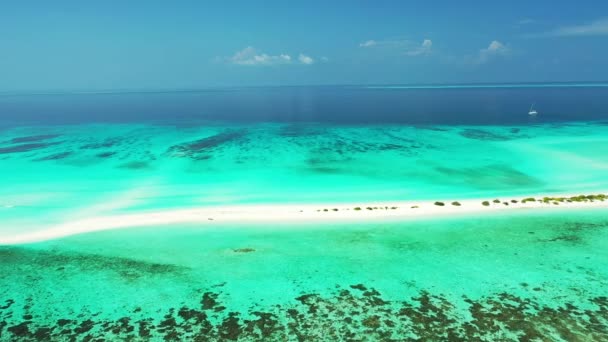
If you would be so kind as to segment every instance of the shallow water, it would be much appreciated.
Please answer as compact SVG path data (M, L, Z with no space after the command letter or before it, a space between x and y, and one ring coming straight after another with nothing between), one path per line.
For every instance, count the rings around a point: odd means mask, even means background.
M556 340L602 340L608 338L608 272L605 266L608 261L608 217L602 211L578 211L558 214L540 212L411 222L338 225L173 227L103 232L36 244L1 248L0 271L4 276L0 286L0 326L4 336L102 337L121 338L191 339L196 336L202 340L228 338L285 340L423 338L482 338L488 340L519 337L543 337Z
M608 189L608 126L596 123L549 124L528 126L434 126L420 127L396 125L352 126L317 124L216 124L187 127L133 124L17 127L0 132L0 166L4 172L0 184L0 220L6 224L1 234L12 234L13 229L35 229L81 217L123 211L245 203L300 203L365 202L407 200L459 200L469 198L489 198L550 193L591 193Z

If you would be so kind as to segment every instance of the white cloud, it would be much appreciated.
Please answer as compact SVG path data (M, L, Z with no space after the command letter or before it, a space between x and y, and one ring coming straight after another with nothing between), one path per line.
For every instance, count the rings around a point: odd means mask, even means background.
M221 62L222 61L233 64L247 66L267 66L274 65L295 64L310 65L315 63L315 60L310 56L300 53L297 60L293 58L288 54L269 55L265 53L258 52L254 47L249 46L235 53L232 57L224 58L217 57L216 60Z
M383 48L390 47L401 47L412 44L411 43L411 42L407 40L395 39L387 39L383 40L368 40L359 44L359 47L364 48L371 48L375 47L378 48L385 47Z
M299 62L303 64L309 65L314 63L314 59L309 56L302 54L300 54L298 58Z
M255 48L250 46L238 52L228 59L232 64L242 65L246 65L250 66L259 65L266 65L287 64L293 62L290 56L286 54L273 55L269 55L264 53L258 53Z
M495 40L491 42L487 49L484 49L487 51L491 53L495 53L506 52L507 50L506 46L502 43L496 40Z
M406 50L406 55L411 56L416 56L429 54L431 52L433 43L430 39L425 39L420 46L411 49L407 51Z
M409 40L397 39L386 39L384 40L368 40L359 44L359 47L364 48L375 48L392 49L403 53L408 56L417 56L429 54L431 52L433 43L430 39L426 39L420 44L413 42Z
M367 48L368 47L376 46L379 43L374 40L368 40L359 44L359 47Z
M575 26L570 26L559 28L553 31L555 36L576 36L599 35L608 35L608 18L602 18L604 19L597 20L588 24Z
M326 57L324 56L319 59L323 62L327 62L330 60Z
M548 32L537 34L528 35L530 37L536 38L543 37L565 37L588 36L593 36L608 35L608 18L602 18L586 24L560 27Z
M510 50L509 48L499 41L493 40L488 47L480 50L478 56L477 63L485 63L491 58L495 56L503 56L509 54Z

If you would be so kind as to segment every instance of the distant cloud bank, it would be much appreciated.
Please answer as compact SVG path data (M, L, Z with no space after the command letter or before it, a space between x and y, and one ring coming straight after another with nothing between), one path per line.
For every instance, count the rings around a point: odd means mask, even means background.
M297 64L310 65L315 63L315 60L311 57L300 53L296 61L288 54L269 55L265 53L260 53L253 46L249 46L237 52L233 56L222 60L224 60L231 64L246 66L264 66L288 64Z
M419 45L416 43L409 40L391 39L384 40L368 40L360 43L359 46L361 48L390 48L402 51L405 55L410 56L417 56L429 54L431 52L433 44L430 39L424 39L423 42Z
M546 32L535 34L527 35L532 38L555 37L566 37L589 36L595 36L608 35L608 18L602 18L586 24L567 26L559 27L553 30Z
M259 65L265 65L286 64L291 62L291 58L288 54L270 55L263 53L258 53L255 48L249 46L240 51L236 52L229 60L231 63L239 65L246 65L250 66Z
M393 54L397 52L401 55L412 57L429 55L433 52L434 42L430 39L424 39L420 44L409 40L392 39L378 40L371 39L359 43L359 48L366 49L378 49L388 54L391 50ZM493 59L508 56L512 54L510 46L498 40L492 40L488 46L477 51L477 53L472 53L462 57L444 56L447 59L470 65L477 65L486 63Z

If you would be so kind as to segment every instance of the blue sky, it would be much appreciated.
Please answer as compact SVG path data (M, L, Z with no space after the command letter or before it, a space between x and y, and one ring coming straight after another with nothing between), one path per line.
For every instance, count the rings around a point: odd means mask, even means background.
M372 84L573 81L607 81L608 74L608 1L355 1L152 1L55 1L5 0L0 3L0 91L49 90L162 89L226 86L336 84Z

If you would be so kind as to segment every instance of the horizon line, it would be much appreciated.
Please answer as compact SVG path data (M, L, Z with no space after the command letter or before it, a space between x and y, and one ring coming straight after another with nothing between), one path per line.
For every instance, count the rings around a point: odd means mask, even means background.
M261 85L239 86L205 86L189 88L148 88L84 90L34 90L0 91L0 96L67 95L84 95L123 94L186 93L219 91L234 91L252 89L305 88L324 88L337 87L359 89L393 90L422 89L452 89L501 88L566 88L571 87L575 88L588 87L608 87L608 81L558 81L556 82L482 82L460 83L414 83L392 84L328 84L306 85Z

